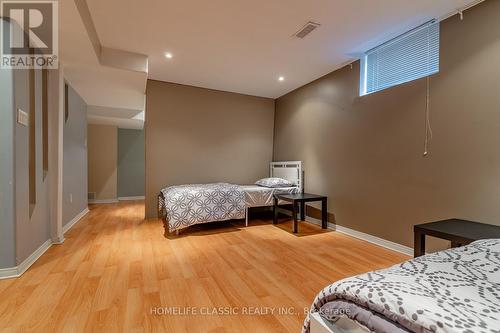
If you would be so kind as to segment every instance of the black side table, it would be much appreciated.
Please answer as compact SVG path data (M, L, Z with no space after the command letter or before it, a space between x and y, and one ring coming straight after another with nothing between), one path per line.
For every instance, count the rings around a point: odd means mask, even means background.
M300 204L300 218L303 222L305 219L305 203L307 202L322 201L322 228L327 230L327 197L319 195L304 193L297 194L278 194L274 195L274 203L273 207L274 217L273 224L278 224L278 201L280 200L292 203L293 227L293 233L298 233L298 224L297 217L298 207Z
M425 236L427 235L451 241L451 246L456 247L469 244L474 241L482 239L500 238L500 226L493 225L458 219L449 219L440 221L416 225L414 225L414 258L425 254Z

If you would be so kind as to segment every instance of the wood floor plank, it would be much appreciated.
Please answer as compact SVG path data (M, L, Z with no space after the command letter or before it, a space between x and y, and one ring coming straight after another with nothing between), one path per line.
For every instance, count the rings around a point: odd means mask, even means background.
M141 201L115 204L91 206L90 213L67 233L65 243L51 248L20 278L0 281L0 332L211 332L215 333L236 332L298 332L305 316L304 309L308 309L317 292L331 282L352 275L389 266L407 259L404 255L390 251L336 232L326 231L307 223L300 223L300 234L291 234L291 221L284 221L277 226L271 224L269 220L250 220L250 227L244 227L244 222L216 223L189 228L176 237L163 238L162 222L158 220L143 220L144 205ZM194 312L174 313L189 308Z

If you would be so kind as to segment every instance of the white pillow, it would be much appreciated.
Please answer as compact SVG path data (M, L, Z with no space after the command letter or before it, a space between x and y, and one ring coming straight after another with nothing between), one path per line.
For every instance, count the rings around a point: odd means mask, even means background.
M273 188L286 187L290 187L294 184L287 180L280 178L272 177L270 178L264 178L259 180L254 184L264 187Z

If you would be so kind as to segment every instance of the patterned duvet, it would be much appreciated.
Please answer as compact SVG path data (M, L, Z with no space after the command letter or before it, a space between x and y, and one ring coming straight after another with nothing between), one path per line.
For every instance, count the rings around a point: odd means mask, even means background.
M311 307L311 312L317 312L329 303L337 301L347 301L372 312L376 316L381 316L410 332L487 333L500 332L500 239L477 241L469 245L419 257L387 269L368 273L339 281L325 288L318 294ZM305 320L302 332L309 332L310 317ZM369 322L360 324L371 326Z
M161 214L165 217L168 224L168 233L185 228L192 225L217 221L224 221L234 219L241 219L245 217L245 194L241 186L225 183L216 183L212 184L198 184L174 186L168 187L162 190L163 199L159 202Z

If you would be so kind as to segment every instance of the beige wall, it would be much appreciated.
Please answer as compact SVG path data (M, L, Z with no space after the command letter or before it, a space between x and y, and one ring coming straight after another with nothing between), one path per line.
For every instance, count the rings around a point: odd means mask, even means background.
M274 101L269 99L149 80L147 86L146 119L145 125L146 141L146 217L156 217L156 205L157 195L163 187L187 183L203 183L224 181L235 183L253 183L259 178L267 176L269 172L269 163L272 159L273 135Z
M431 78L431 96L433 139L428 158L422 157L424 137L425 79L362 97L358 97L359 77L359 62L341 69L278 99L276 103L276 112L274 158L278 160L304 160L306 191L329 195L329 212L335 213L337 224L413 247L413 224L453 217L463 218L500 225L500 80L500 68L497 64L500 57L500 1L488 1L466 12L464 21L460 21L456 16L441 23L441 72ZM434 243L432 247L436 248L446 245Z
M96 192L96 200L113 200L117 199L117 127L113 126L88 124L88 192Z

